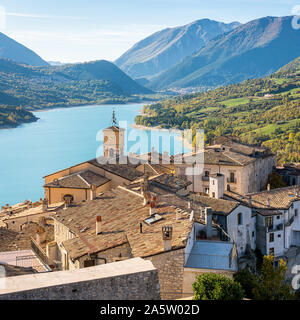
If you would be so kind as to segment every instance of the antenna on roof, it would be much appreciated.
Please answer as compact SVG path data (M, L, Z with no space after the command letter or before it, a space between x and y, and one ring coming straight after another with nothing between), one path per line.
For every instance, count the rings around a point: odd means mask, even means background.
M115 114L115 110L113 108L112 119L112 126L117 126L117 122Z

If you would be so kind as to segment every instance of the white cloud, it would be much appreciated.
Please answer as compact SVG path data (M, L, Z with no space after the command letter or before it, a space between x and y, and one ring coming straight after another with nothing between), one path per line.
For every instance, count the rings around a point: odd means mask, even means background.
M10 31L5 33L10 37L28 47L40 55L45 60L55 60L66 62L73 62L95 60L99 59L114 60L136 43L151 34L166 27L162 25L133 25L119 26L113 28L78 31L74 32L68 30L58 31L19 30Z
M86 17L76 16L57 16L53 15L35 14L20 13L14 12L6 12L6 16L18 17L29 18L38 18L55 19L87 19Z

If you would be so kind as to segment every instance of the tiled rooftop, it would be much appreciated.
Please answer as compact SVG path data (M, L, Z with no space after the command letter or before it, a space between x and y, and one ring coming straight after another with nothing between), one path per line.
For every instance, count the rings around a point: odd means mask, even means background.
M24 275L36 273L38 272L34 269L30 267L22 267L11 265L5 264L1 264L0 262L0 266L4 267L5 271L5 277L10 277Z
M37 231L40 225L31 221L27 226L24 227L22 231L18 232L12 231L8 229L0 227L0 252L31 249L31 237L35 238ZM44 226L46 233L46 237L47 242L53 241L53 226ZM42 244L43 250L46 244Z
M132 181L142 176L144 174L136 169L137 168L139 164L136 164L127 157L121 157L116 159L116 163L102 163L103 157L101 157L99 162L95 159L88 161L91 164L98 167L102 168L107 171L117 175L126 179L130 181Z
M240 205L240 203L236 201L233 201L221 199L212 198L207 196L203 196L194 194L191 194L189 197L190 200L200 204L204 207L211 207L213 211L214 214L225 215L225 216L231 213L234 209Z
M225 191L226 196L241 202L243 202L249 205L249 200L251 195L252 206L256 208L267 209L288 209L293 201L300 201L300 187L284 187L286 188L281 188L269 190L262 191L257 193L254 193L243 196L233 192ZM298 190L298 197L296 194ZM269 201L269 206L268 204Z
M92 185L96 185L98 187L110 181L111 180L107 178L100 175L89 170L84 170L61 178L55 181L49 183L44 186L50 187L61 188L69 188L90 189Z
M163 252L162 226L167 225L173 225L173 235L172 244L173 248L184 246L185 241L191 229L192 223L189 219L189 214L185 214L181 220L176 220L176 208L168 205L159 204L155 211L164 218L150 225L146 224L143 220L149 217L149 207L143 206L143 197L121 187L119 187L106 193L102 196L92 201L82 203L74 207L70 207L66 210L59 210L55 218L69 228L76 236L76 238L64 241L63 244L68 251L72 260L88 253L99 252L125 243L129 244L133 257L144 257ZM102 234L96 235L96 217L99 213L102 218ZM140 223L143 222L143 234L140 233Z

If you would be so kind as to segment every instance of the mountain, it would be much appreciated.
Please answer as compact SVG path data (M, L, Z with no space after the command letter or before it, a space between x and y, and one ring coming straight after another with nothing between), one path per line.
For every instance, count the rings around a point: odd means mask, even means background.
M205 143L209 143L213 139L221 135L226 135L238 137L246 143L261 143L270 148L277 156L278 163L293 162L300 162L300 56L274 73L263 78L247 80L238 84L233 84L204 92L180 96L145 106L141 115L137 116L135 120L136 124L148 127L153 126L159 126L165 128L190 129L203 129L205 133Z
M157 89L175 87L181 88L192 87L214 87L226 84L239 82L249 78L261 77L272 73L279 69L279 68L300 55L300 30L296 30L292 28L292 16L285 17L266 17L252 21L214 39L208 42L206 46L157 77L146 86Z
M19 63L23 63L34 66L46 66L49 64L45 61L39 56L34 52L23 45L10 38L2 33L0 33L0 58L3 58L12 60Z
M81 80L107 80L115 83L127 94L145 94L153 92L140 85L121 70L117 66L112 63L105 60L100 60L96 61L78 64L71 64L60 66L53 67L50 69L52 75L62 75L70 80L80 81Z
M0 105L22 107L27 110L32 110L55 107L94 104L139 102L142 100L152 99L154 97L144 96L153 92L143 87L137 83L112 63L105 61L98 61L82 64L58 66L36 67L16 63L11 60L0 59Z
M210 40L218 35L232 30L241 24L237 22L227 24L207 19L202 19L183 26L172 28L168 28L155 33L136 44L115 61L115 64L132 77L137 78L151 77L160 73L168 69L179 62L185 57L190 55L204 46Z

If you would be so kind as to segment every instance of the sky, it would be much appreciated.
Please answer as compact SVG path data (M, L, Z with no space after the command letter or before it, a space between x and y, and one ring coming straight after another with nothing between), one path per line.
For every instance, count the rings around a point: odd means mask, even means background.
M279 16L290 15L295 12L300 15L300 0L4 0L0 0L0 31L8 36L30 48L47 61L74 62L82 62L103 59L113 61L137 42L155 32L165 28L183 25L199 19L205 18L225 22L238 21L242 23L265 16Z

